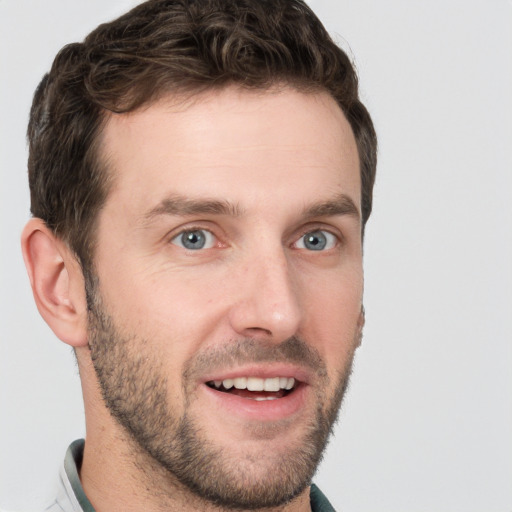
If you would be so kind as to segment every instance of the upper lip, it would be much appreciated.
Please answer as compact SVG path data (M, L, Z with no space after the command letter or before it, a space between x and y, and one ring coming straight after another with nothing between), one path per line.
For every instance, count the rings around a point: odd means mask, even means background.
M231 369L213 371L213 372L202 377L202 382L221 381L227 379L232 379L242 377L254 377L263 379L277 377L282 377L293 378L297 381L308 384L311 380L312 371L306 368L292 364L282 363L277 364L257 364L247 365Z

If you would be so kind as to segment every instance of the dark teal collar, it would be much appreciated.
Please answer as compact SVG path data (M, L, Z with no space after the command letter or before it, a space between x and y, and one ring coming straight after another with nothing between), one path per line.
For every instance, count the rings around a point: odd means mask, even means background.
M73 442L69 447L66 453L64 464L65 471L75 496L79 504L84 512L95 512L95 510L85 494L79 478L79 471L81 467L83 456L83 452L85 443L84 439L80 439Z
M79 471L81 467L85 442L83 438L73 442L69 447L65 456L64 465L65 471L75 496L79 504L84 512L95 512L94 508L86 496L80 481L79 475ZM336 512L325 496L315 484L312 483L310 493L310 502L312 512Z
M335 510L328 500L318 487L314 484L312 484L310 490L310 503L312 512L336 512Z

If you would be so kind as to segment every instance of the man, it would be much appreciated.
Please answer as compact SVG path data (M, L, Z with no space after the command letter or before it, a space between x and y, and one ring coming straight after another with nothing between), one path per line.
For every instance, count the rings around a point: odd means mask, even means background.
M370 214L376 161L376 138L369 115L358 98L357 79L347 56L333 43L314 14L299 0L153 0L140 5L114 22L100 26L82 42L64 47L36 91L29 126L29 174L33 217L22 234L22 247L37 307L58 338L75 348L82 384L86 417L86 440L72 443L64 461L60 493L48 510L80 511L151 510L333 510L324 496L311 482L339 409L364 325L362 251L363 229Z

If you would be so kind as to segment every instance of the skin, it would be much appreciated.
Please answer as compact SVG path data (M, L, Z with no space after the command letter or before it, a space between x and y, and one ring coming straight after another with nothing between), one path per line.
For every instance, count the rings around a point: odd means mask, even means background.
M105 129L102 150L114 175L113 187L98 217L94 275L98 278L96 297L124 340L127 354L151 362L163 380L163 394L173 417L191 417L208 444L221 453L254 482L263 482L279 470L282 458L299 450L312 422L339 402L339 391L348 374L364 321L361 311L363 285L359 164L354 136L341 110L326 93L301 93L289 88L254 92L232 87L209 93L183 104L168 98L134 113L110 116ZM97 511L121 510L222 510L192 494L128 434L126 429L111 415L103 399L88 345L101 342L90 334L82 272L69 250L36 219L28 224L23 236L24 253L39 310L59 337L76 348L84 393L87 433L81 478L84 489ZM300 396L290 407L280 407L271 402L247 408L209 389L204 381L236 375L275 376L283 373L302 381ZM216 358L211 366L201 363L216 353L231 354L236 343L256 343L264 354L273 354L292 337L302 340L319 359L314 369L303 360L286 361L284 357L251 360L255 352L238 359ZM192 251L180 246L183 230L202 229L211 234L207 248ZM304 246L304 234L316 231L328 234L326 250L314 251ZM296 498L276 510L309 511L309 490L307 486ZM187 201L229 204L223 211L186 211Z

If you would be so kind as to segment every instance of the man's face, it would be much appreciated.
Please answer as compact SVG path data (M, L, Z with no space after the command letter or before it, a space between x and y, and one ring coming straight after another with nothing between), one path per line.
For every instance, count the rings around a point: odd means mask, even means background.
M362 265L359 164L354 137L342 111L327 94L303 94L290 89L266 92L241 91L235 87L205 94L187 105L164 100L136 113L112 116L105 129L103 154L114 174L114 186L99 217L94 271L97 278L90 321L91 354L107 407L136 441L139 448L198 495L225 506L250 508L277 505L300 493L310 482L340 405L361 327Z

